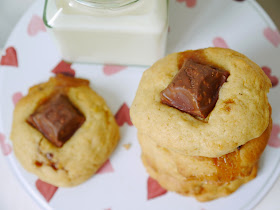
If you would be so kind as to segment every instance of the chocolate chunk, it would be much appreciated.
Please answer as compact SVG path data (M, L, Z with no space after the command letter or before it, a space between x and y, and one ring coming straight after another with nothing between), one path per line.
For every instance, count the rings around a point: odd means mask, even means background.
M201 118L206 118L213 109L218 99L219 89L227 79L229 72L216 68L210 66L197 63L191 60L186 60L184 64L167 88L161 92L161 101L162 103L178 109L182 111Z
M36 161L35 160L35 165L38 167L40 167L44 164L42 162Z
M56 172L58 169L55 163L51 162L50 161L50 165Z
M27 122L42 133L45 137L47 139L57 147L62 147L65 142L71 138L71 137L76 131L83 123L85 121L85 117L72 105L67 96L61 93L57 93L51 97L37 108L33 114L27 119Z

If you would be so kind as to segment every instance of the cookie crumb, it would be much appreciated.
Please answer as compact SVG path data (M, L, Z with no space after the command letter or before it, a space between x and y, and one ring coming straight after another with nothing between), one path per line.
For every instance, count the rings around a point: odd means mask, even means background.
M123 147L127 150L129 150L131 146L131 144L123 144Z

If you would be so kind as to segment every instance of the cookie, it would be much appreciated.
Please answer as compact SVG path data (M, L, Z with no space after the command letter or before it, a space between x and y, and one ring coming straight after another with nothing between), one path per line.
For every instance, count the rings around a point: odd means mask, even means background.
M238 147L255 138L259 137L269 125L269 105L267 96L271 83L260 67L243 55L230 49L214 48L208 48L206 49L176 53L169 55L155 63L152 67L145 71L140 82L138 89L130 110L131 119L136 128L142 133L149 134L151 138L157 144L176 152L186 155L193 156L218 157L234 151ZM190 59L201 65L206 65L211 67L210 72L214 69L221 69L227 71L229 75L226 80L219 88L217 100L213 108L204 120L195 116L195 112L190 114L161 102L161 94L172 83L175 76L178 76L179 71L184 64L183 60L190 60ZM178 85L174 81L174 86ZM189 92L190 95L195 93Z
M89 81L82 79L73 78L61 75L50 78L48 82L40 84L30 88L28 94L19 101L16 106L14 111L11 137L15 154L19 161L26 170L37 175L40 179L53 185L65 187L78 185L91 177L102 165L109 157L114 150L119 140L119 129L111 112L103 98L93 91L89 86Z
M148 136L144 134L138 133L138 137L142 150L142 159L146 166L151 167L159 173L163 173L187 181L203 181L209 183L223 184L231 181L249 176L260 158L265 148L270 136L272 125L272 121L270 120L269 126L261 136L248 142L233 152L216 158L212 158L196 156L187 156L173 152L167 149L155 144L153 140Z
M258 169L258 162L266 146L270 136L272 126L271 111L267 96L271 83L260 67L243 55L230 49L214 48L208 48L199 50L176 53L169 55L155 63L152 67L145 71L140 82L136 95L130 110L131 119L137 129L139 142L142 150L142 161L151 177L157 180L161 186L168 190L194 197L200 201L207 201L219 198L230 194L237 190L240 186L256 177Z
M161 173L157 172L154 168L148 166L144 160L143 162L148 172L152 178L156 179L161 186L171 191L174 191L185 196L193 196L199 201L203 202L212 200L229 195L238 189L241 185L246 183L256 177L257 173L257 165L254 166L253 169L249 175L245 177L239 178L229 182L220 184L214 183L209 183L204 181L194 180L186 180L183 178L176 178L169 174Z

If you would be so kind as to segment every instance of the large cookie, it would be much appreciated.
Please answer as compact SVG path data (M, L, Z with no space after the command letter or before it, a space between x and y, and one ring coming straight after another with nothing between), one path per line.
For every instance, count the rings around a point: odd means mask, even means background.
M90 88L87 80L71 78L59 74L57 77L51 78L48 82L40 84L30 88L28 95L22 98L17 104L15 108L11 134L15 155L26 170L37 175L42 180L57 186L73 186L82 183L93 175L108 158L115 148L119 139L119 129L111 112L105 102L103 98L96 93ZM41 105L48 101L59 92L63 93L65 100L71 102L66 106L71 106L70 109L76 109L77 113L84 116L85 121L76 126L75 131L69 139L62 139L66 141L57 145L47 139L50 135L41 132L30 123L30 116L39 116L33 120L37 121L41 116L35 114L41 111ZM79 117L75 119L65 117L65 106L60 113L56 113L55 109L50 110L46 109L47 115L56 118L56 114L60 116L59 121L61 123L68 119L68 123L72 124L76 122ZM64 126L55 121L55 125ZM53 102L59 107L58 102ZM67 127L63 130L69 130ZM41 130L47 129L41 127ZM60 133L62 137L64 132ZM52 124L48 129L52 128Z
M140 82L136 95L130 110L130 114L133 122L139 132L147 134L159 145L179 153L191 156L218 157L231 152L235 150L238 146L243 145L247 142L260 136L268 126L269 122L269 105L267 96L271 83L260 67L243 55L230 49L212 48L171 54L155 63L152 67L145 71ZM168 87L182 66L182 60L191 58L199 63L225 70L230 74L225 82L219 90L218 99L213 109L206 119L202 120L190 114L186 113L162 103L160 96L162 91Z

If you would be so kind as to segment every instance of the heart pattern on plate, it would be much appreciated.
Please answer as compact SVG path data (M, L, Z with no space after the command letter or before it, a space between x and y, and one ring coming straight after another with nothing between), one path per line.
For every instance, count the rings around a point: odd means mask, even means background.
M270 146L275 148L279 148L280 146L280 126L277 124L273 124L273 125L270 138L268 144Z
M185 2L186 6L187 7L192 8L193 6L194 8L197 2L197 0L178 0L176 1L180 3Z
M54 186L39 179L35 182L36 187L41 194L45 199L48 203L51 200L58 188L59 187Z
M133 125L131 121L129 112L129 108L125 102L120 108L115 115L115 117L116 121L119 126L123 126L124 123L126 123L130 126L132 126Z
M33 36L37 35L40 32L46 32L46 30L43 20L37 15L33 15L28 25L27 31L28 35Z
M271 74L272 72L270 68L266 66L263 66L262 68L265 73L269 78L271 80L272 86L273 87L277 86L279 81L277 77L276 76L272 76Z
M72 63L69 63L62 60L62 61L57 64L57 65L51 72L55 74L63 74L67 76L75 77L75 69L74 71L71 67Z
M105 75L109 76L117 73L127 68L127 66L113 65L104 65L103 67L103 71Z
M221 37L218 37L214 38L212 42L213 42L214 47L227 48L229 48L228 45L225 40Z
M156 180L150 177L148 177L147 184L147 199L149 200L163 195L167 193L167 190L166 190L160 186Z
M20 92L17 92L13 94L12 99L14 105L16 105L18 102L23 96L24 95Z
M10 154L11 154L12 150L12 149L11 145L5 142L5 135L1 133L0 134L0 144L3 155L6 156Z
M6 54L2 56L0 63L2 65L13 66L18 67L18 65L17 52L15 48L11 46L6 49Z
M110 173L114 172L114 170L111 163L109 159L98 169L99 170L95 173L98 174Z
M280 34L278 30L276 29L274 30L269 27L268 27L264 29L263 32L264 35L267 40L276 47L278 47L278 46L280 43Z

